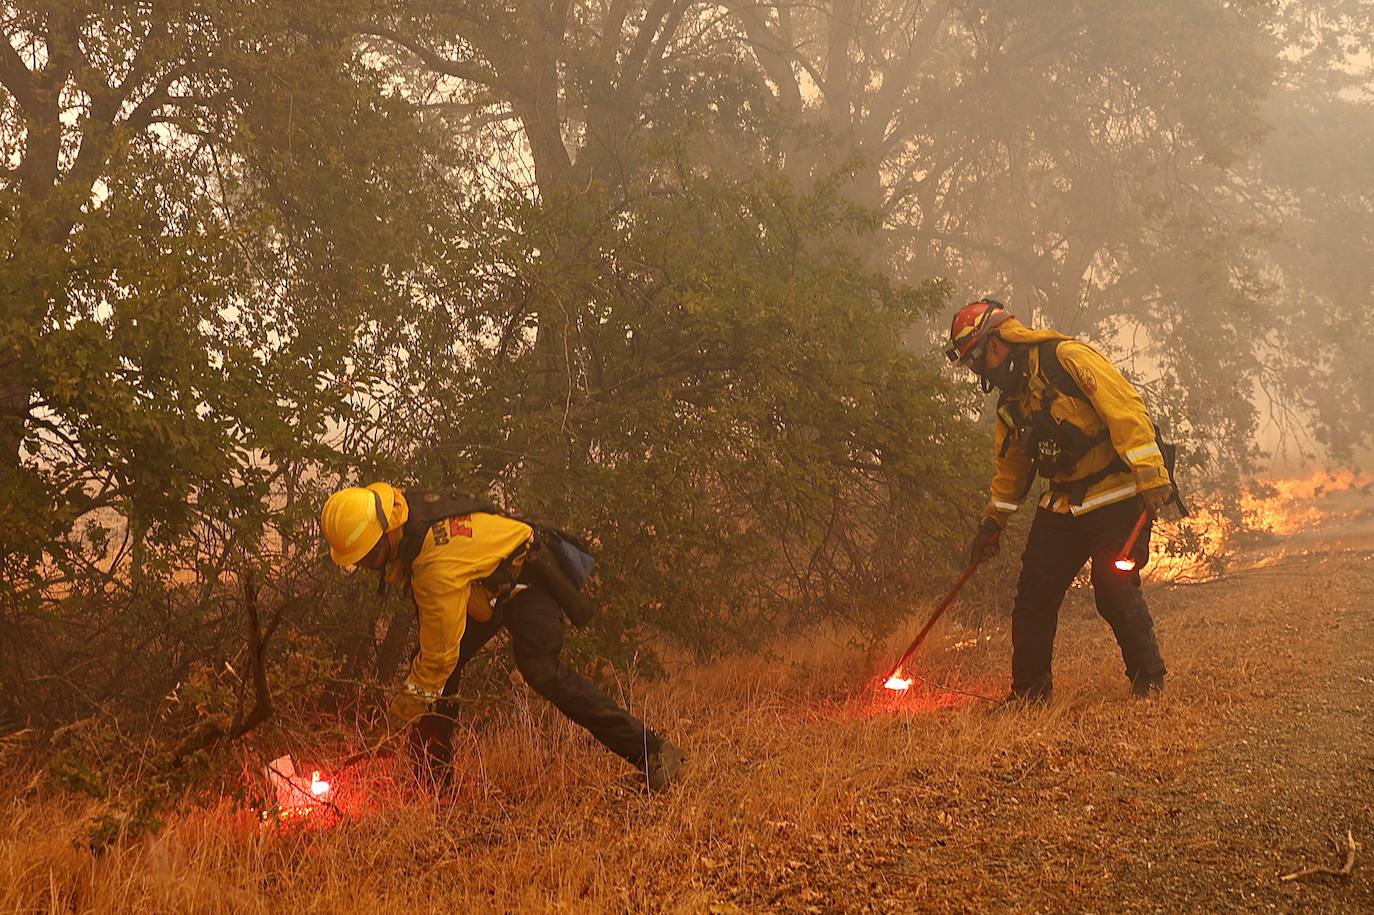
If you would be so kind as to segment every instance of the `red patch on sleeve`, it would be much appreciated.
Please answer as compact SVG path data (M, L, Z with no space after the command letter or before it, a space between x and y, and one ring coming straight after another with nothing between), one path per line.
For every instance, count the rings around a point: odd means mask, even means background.
M470 538L474 537L472 528L468 523L471 519L471 515L461 515L448 518L448 524L449 534L454 537L459 536Z

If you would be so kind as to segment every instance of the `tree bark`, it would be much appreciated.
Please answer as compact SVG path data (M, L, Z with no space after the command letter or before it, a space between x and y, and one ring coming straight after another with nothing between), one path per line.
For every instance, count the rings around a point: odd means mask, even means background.
M21 369L17 354L12 351L0 358L0 475L7 475L17 470L20 464L20 449L25 434L32 386L26 375Z

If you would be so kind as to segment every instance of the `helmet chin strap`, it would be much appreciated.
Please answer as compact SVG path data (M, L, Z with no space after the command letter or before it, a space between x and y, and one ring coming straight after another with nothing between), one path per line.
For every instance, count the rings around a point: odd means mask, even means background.
M1029 359L1029 348L1024 345L1012 345L1007 362L1007 379L1009 386L1005 389L1008 394L1017 394L1027 386L1030 372Z
M1016 344L1009 344L1010 351L1006 359L998 369L990 371L986 366L986 355L984 359L984 367L979 373L980 385L983 392L988 394L995 386L1010 396L1019 393L1027 384L1029 377L1029 368L1028 347Z

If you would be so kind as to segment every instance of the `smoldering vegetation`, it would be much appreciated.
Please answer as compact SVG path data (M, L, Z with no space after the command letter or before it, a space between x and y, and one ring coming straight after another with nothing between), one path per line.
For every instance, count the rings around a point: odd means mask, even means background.
M742 647L763 653L781 637L819 625L872 645L956 570L986 483L987 431L981 395L944 365L937 342L951 305L992 293L1024 318L1093 340L1125 366L1184 450L1185 484L1233 521L1270 453L1349 463L1374 435L1374 389L1364 304L1374 290L1374 177L1369 43L1374 13L1368 2L963 2L703 3L690 0L125 3L0 4L0 231L4 232L0 381L0 722L68 786L106 797L113 761L153 760L160 800L220 767L234 740L251 732L268 755L291 734L366 731L380 687L406 654L412 614L402 595L376 596L374 579L338 577L320 548L315 516L333 486L374 479L492 495L508 508L595 536L601 553L600 617L574 650L606 682Z

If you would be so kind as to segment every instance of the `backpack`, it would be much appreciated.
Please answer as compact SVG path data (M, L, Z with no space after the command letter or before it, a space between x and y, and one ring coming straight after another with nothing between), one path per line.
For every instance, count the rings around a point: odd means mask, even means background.
M409 511L398 550L397 558L404 563L407 570L420 553L427 530L435 523L449 517L477 513L506 515L491 502L462 495L441 493L430 490L405 490L404 493Z

